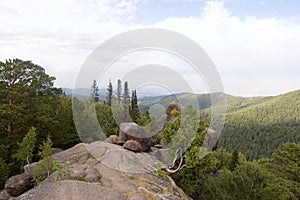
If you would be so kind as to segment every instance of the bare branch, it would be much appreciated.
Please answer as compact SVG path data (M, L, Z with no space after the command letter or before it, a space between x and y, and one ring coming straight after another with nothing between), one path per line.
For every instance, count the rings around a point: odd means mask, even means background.
M189 168L186 164L183 164L184 160L184 156L182 154L182 149L180 148L179 147L176 151L175 156L172 163L170 165L166 166L162 166L162 168L161 169L165 171L169 174L173 174L178 172L184 168L184 167L188 167ZM177 168L175 168L176 166L176 162L180 157L180 160L179 164Z

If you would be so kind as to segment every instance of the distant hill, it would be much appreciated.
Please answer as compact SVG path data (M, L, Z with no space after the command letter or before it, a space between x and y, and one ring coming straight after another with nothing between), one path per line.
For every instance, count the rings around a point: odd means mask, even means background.
M268 97L237 97L225 94L226 100L227 114L224 128L220 137L220 146L224 147L230 151L236 148L245 154L247 158L251 160L270 156L272 152L286 142L291 142L300 143L300 90L276 96ZM191 99L198 98L198 105L193 105L194 107L198 107L202 114L202 119L209 123L211 103L209 94L199 94L197 95L186 93L171 95L156 97L152 99L145 99L141 101L139 105L142 111L148 109L155 104L160 104L165 107L171 102L178 99L186 103L196 103ZM215 93L217 96L222 94Z
M62 88L62 90L67 96L71 96L75 97L79 99L83 99L89 97L91 94L91 89L89 88L78 88L74 90L69 88ZM99 98L101 102L105 101L106 95L106 89L99 89L99 94L100 94Z

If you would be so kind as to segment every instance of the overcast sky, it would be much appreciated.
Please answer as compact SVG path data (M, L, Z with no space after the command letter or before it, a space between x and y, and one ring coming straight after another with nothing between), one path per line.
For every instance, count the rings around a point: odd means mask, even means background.
M0 61L10 58L17 58L31 61L45 68L47 73L56 77L55 86L73 88L78 72L87 58L96 47L111 37L129 30L148 27L162 28L176 31L187 36L199 44L207 53L214 63L222 79L225 92L236 95L246 96L267 95L274 95L300 89L300 0L231 0L215 1L193 0L59 0L44 1L35 0L9 0L0 2ZM183 73L186 79L194 80L191 73ZM170 59L161 55L158 61ZM137 54L132 59L140 58L142 56ZM116 81L112 74L111 80Z

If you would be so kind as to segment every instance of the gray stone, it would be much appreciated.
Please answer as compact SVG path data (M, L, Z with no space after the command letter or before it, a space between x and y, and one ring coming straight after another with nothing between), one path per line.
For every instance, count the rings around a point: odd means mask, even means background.
M155 157L161 162L166 165L170 163L170 161L168 149L160 149L154 148L152 147L150 152L148 153L151 155Z
M6 190L2 190L0 193L0 200L9 200L14 198L10 196Z
M63 149L59 148L52 148L52 154L54 154L59 153L63 151Z
M128 140L134 140L140 143L142 148L143 153L144 152L149 150L152 144L151 138L147 135L143 128L139 126L135 123L121 123L120 125L120 129L119 136L121 140L125 142Z
M85 174L84 180L87 182L98 182L100 179L100 175L99 171L95 168L90 168L92 169L87 169L86 172L86 176Z
M33 179L33 172L35 168L39 165L39 162L37 162L27 165L24 166L24 173L29 179Z
M123 141L116 135L110 135L105 141L113 144L122 145L126 142L124 141Z
M24 173L22 174L21 174L11 177L6 181L5 185L5 189L8 193L11 196L16 197L22 194L27 191L31 188L33 187L33 185L31 181L28 176L27 177Z
M17 200L41 200L45 199L50 200L90 200L116 200L114 199L122 200L126 200L126 196L123 194L111 188L104 187L98 184L93 183L89 183L81 181L67 180L62 181L50 182L34 189L28 192L17 198Z
M18 197L15 199L22 200L38 200L42 199L53 200L77 200L82 199L93 200L100 199L109 200L120 199L141 200L150 198L159 200L163 199L182 200L189 200L190 198L186 196L182 190L175 184L171 178L167 176L159 178L156 174L158 159L148 153L143 152L139 153L135 153L127 150L120 146L105 142L99 141L89 144L81 144L58 154L56 158L75 167L71 168L72 173L76 171L79 173L83 172L86 174L81 181L71 180L55 180L55 173L37 186ZM78 165L81 156L88 156L89 159ZM94 175L90 180L85 180L88 174ZM96 180L98 174L98 181L92 182ZM72 174L70 178L72 179Z
M140 152L142 151L142 147L140 143L134 140L128 140L128 142L127 140L123 146L124 148L130 150L134 152Z

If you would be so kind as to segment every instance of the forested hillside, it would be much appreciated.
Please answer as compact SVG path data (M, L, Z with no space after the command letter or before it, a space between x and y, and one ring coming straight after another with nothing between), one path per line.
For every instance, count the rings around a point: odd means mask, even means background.
M285 142L293 142L300 143L300 91L295 91L285 94L272 97L237 97L229 95L226 95L226 100L227 114L224 128L220 138L220 146L222 146L229 150L236 148L246 155L247 159L256 159L264 157L270 157L273 152ZM158 97L155 99L141 101L140 106L141 109L148 109L155 104L160 104L164 106L177 99L180 99L184 102L191 102L195 95L186 93L181 94ZM192 105L200 109L202 118L204 121L209 122L210 117L210 108L211 106L210 95L206 94L200 94L195 96L198 99L199 105ZM218 103L214 105L218 107Z

